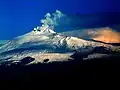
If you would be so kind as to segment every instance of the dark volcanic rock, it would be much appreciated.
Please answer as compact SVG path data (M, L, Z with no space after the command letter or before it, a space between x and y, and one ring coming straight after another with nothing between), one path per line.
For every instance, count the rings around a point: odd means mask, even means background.
M68 62L59 62L38 64L31 65L25 66L13 66L7 67L1 66L0 69L0 79L3 80L10 80L8 81L21 80L25 81L32 80L41 80L39 81L44 82L48 80L55 80L55 81L59 80L63 81L68 80L68 77L71 80L75 80L80 81L78 80L95 79L110 79L110 80L114 79L118 79L120 76L120 60L120 56L118 57L111 56L109 57L101 58L97 59L93 59L85 61L82 60L78 57L76 57L76 60L72 60ZM30 59L32 58L28 57L24 59L23 58L23 62L25 59ZM45 60L48 61L48 60L49 59Z
M35 60L35 58L30 57L26 57L22 59L21 62L22 65L25 65Z
M47 62L50 61L48 60L50 59L46 59L42 61Z

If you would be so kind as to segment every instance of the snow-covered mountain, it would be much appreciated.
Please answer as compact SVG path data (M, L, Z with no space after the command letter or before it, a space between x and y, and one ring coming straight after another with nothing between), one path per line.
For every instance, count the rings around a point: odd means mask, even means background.
M75 37L65 36L61 34L59 34L55 32L48 27L44 26L43 26L36 30L35 32L35 30L26 34L15 38L7 43L1 47L0 48L0 62L9 61L13 60L18 61L24 58L29 56L34 58L38 61L41 62L45 59L49 58L51 61L57 61L57 59L62 60L64 60L70 58L69 56L73 54L73 52L77 51L80 52L88 52L92 51L95 47L99 47L101 46L109 48L113 47L111 45L107 45L102 43L94 42L85 40ZM54 57L54 60L53 59Z
M32 31L24 35L20 36L17 37L12 40L9 41L1 47L0 48L0 64L7 62L9 62L9 64L13 63L17 63L21 61L23 59L27 57L31 57L36 59L28 64L35 63L39 62L44 63L44 60L48 59L50 60L46 63L50 62L59 61L66 61L70 60L71 57L69 57L75 53L75 52L80 53L87 53L92 52L95 48L99 47L103 47L107 49L109 51L113 50L113 48L115 48L114 50L118 49L120 47L115 47L111 45L98 42L91 41L85 40L74 36L68 36L55 32L50 24L50 22L47 22L44 20L41 21L45 24L41 24L43 25L36 28ZM61 13L57 11L57 13L58 13L60 14ZM50 17L50 16L48 13L47 15Z

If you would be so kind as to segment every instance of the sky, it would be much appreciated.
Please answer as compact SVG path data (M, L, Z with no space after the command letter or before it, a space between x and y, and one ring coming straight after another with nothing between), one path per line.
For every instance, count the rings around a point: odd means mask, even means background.
M48 12L55 12L56 8L57 9L63 12L70 13L80 13L84 14L85 13L90 14L88 13L105 12L120 12L120 4L119 6L120 1L118 0L0 0L0 39L2 40L6 40L11 39L15 37L26 33L29 32L35 27L40 24L40 19L44 17L44 15Z

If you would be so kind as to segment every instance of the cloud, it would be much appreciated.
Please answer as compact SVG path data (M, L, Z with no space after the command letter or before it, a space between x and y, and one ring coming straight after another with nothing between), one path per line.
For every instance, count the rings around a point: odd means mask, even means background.
M104 42L109 43L120 43L120 32L118 32L110 28L103 28L99 29L94 31L95 30L88 30L87 34L88 32L88 35L91 35L91 39Z

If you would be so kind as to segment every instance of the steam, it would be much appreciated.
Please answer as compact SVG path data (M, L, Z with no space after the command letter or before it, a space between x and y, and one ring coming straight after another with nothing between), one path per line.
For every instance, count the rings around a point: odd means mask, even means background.
M56 10L56 12L52 14L48 13L44 16L46 18L42 19L40 20L42 21L40 21L42 25L40 26L36 26L38 27L34 28L34 31L40 31L42 27L42 30L44 28L45 29L49 27L49 28L53 30L55 26L59 25L59 21L62 17L66 16L61 12L62 11Z
M58 22L61 18L62 16L63 18L64 14L58 10L56 10L56 12L51 15L52 14L48 13L45 15L45 19L41 19L42 26L48 26L53 27L58 25Z
M93 31L93 30L88 31L88 35L91 35L91 38L94 40L100 41L108 43L120 43L120 32L118 32L110 28L104 28L102 29L97 30Z

